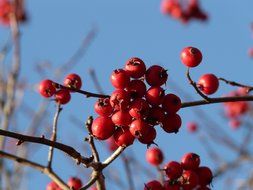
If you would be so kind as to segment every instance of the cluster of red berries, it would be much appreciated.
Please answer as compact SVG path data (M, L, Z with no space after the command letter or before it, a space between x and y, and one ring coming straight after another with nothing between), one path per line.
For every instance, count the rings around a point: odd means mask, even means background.
M69 187L73 189L74 190L79 190L82 186L83 185L81 180L79 178L75 177L71 177L68 181L67 183ZM61 189L56 183L52 181L53 182L51 182L47 185L46 190L61 190Z
M247 102L243 101L240 101L236 102L228 102L224 103L224 105L225 115L229 118L230 122L229 121L230 126L234 129L237 129L241 124L241 120L240 122L241 117L247 113L250 109L250 104ZM248 94L247 89L245 88L239 88L236 90L231 92L228 96L244 96Z
M74 92L75 89L78 90L80 89L82 85L82 81L79 75L73 73L66 76L63 83L64 85L62 86L57 83L52 81L53 80L46 79L40 82L38 89L40 93L43 97L48 98L54 96L55 101L60 104L65 104L69 102L71 98L70 92ZM72 88L73 90L68 89L68 88ZM68 87L66 88L63 87Z
M124 69L118 69L113 71L110 78L112 85L116 88L109 98L99 98L95 104L94 108L96 113L99 115L93 122L91 127L92 133L98 140L105 140L113 136L116 144L119 146L127 146L132 144L136 138L142 143L148 145L152 143L156 137L156 132L155 125L159 125L163 128L165 132L172 133L177 133L181 125L181 119L177 112L181 107L181 101L179 97L174 94L165 94L165 90L161 86L166 83L168 76L167 71L162 67L158 65L154 65L146 69L145 63L140 58L134 57L126 62ZM149 90L146 86L145 80L150 86Z
M204 166L200 166L200 158L198 154L192 153L186 153L182 158L180 163L176 161L170 161L165 165L163 170L167 178L163 185L157 180L153 180L145 184L144 190L201 190L210 190L209 185L211 184L213 176L212 172L209 167ZM146 153L146 159L151 165L155 166L159 166L163 161L163 155L160 149L156 148L149 148Z
M173 18L182 22L183 23L188 23L190 20L195 19L203 21L206 21L208 18L207 14L200 8L199 1L197 0L183 0L185 1L177 0L162 0L161 6L161 10L163 14L169 15Z
M181 60L181 62L188 67L191 68L198 66L201 63L202 59L202 54L200 50L194 47L185 47L181 52L181 56L180 54ZM213 74L209 73L202 75L199 79L197 86L203 94L210 95L214 93L218 90L219 85L219 81L217 77Z
M16 1L14 7L14 3L8 0L0 0L0 22L5 25L9 25L10 23L10 15L13 13L15 13L17 20L17 21L22 22L24 22L26 19L26 13L25 13L23 5L21 1Z

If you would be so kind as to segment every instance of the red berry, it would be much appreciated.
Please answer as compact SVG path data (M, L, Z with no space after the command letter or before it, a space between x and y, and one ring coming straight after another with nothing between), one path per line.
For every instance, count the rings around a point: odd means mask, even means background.
M106 117L97 117L93 122L91 128L92 133L97 139L101 140L105 140L112 136L115 130L115 127L111 119L112 118Z
M129 129L132 135L138 138L139 137L141 137L147 134L149 130L147 129L150 127L147 123L140 119L139 119L132 121L132 123L130 124L130 128Z
M161 107L155 106L151 108L150 107L147 119L147 122L151 125L156 125L162 122L165 116L165 112L164 111Z
M53 182L51 182L47 185L46 190L61 190L61 189L56 183L52 181Z
M111 82L114 87L118 89L122 89L126 88L129 84L130 80L130 78L126 71L122 69L116 69L118 70L114 70L111 76Z
M130 81L130 82L127 88L126 87L126 91L131 95L129 96L133 99L137 98L141 98L145 95L146 91L146 86L144 82L140 80L134 80Z
M240 127L241 123L242 122L238 119L231 119L229 122L230 127L233 129L238 129Z
M203 166L199 167L196 171L196 172L199 178L199 183L201 186L205 186L210 184L212 181L213 175L211 170L210 169L210 168Z
M68 75L67 75L64 80L64 86L71 87L69 88L74 88L79 90L80 89L82 85L82 81L79 75L73 73ZM75 92L73 91L72 91L70 92Z
M163 190L163 187L159 181L154 180L152 181L151 181L146 184L145 185L144 190Z
M158 148L154 147L155 148L151 148L147 149L146 154L146 159L148 163L154 166L156 166L160 165L163 161L164 156L163 155L162 151Z
M145 63L139 58L135 57L131 58L126 62L125 69L129 75L133 78L139 78L144 76L146 69Z
M112 137L110 137L107 141L107 143L108 147L111 152L115 151L118 147L118 146L115 142L114 138ZM114 135L116 133L115 131Z
M167 71L162 67L158 65L154 65L150 67L146 72L145 78L146 78L147 83L151 86L160 86L166 83L168 76Z
M152 144L152 142L153 144L156 137L156 131L154 127L149 127L148 130L147 134L142 136L138 138L139 142L144 143L142 144L147 144L148 146Z
M198 66L201 63L202 59L202 54L200 50L194 47L188 47L184 48L181 52L181 60L183 64L189 67L194 67Z
M164 89L159 86L155 86L150 88L149 87L148 91L147 91L145 96L148 103L154 106L158 106L163 102L164 94L165 96Z
M189 170L185 170L185 172L184 170L182 176L182 180L181 182L184 190L191 190L195 188L198 184L199 181L198 176L194 171Z
M177 96L174 94L168 94L164 96L162 104L163 109L168 113L176 113L181 107L181 99Z
M130 105L129 113L133 118L138 119L144 118L148 113L149 109L149 104L143 99L137 99L133 101Z
M182 190L180 185L176 183L174 184L171 183L171 181L166 181L164 185L164 190Z
M211 74L206 74L202 76L201 76L198 82L198 86L199 88L204 94L209 95L215 93L218 89L219 85L219 81L217 77L215 75Z
M194 153L188 153L186 154L182 157L181 162L182 165L185 170L194 170L198 169L198 168L200 164L200 159L199 155L198 155Z
M99 98L95 104L94 108L97 114L99 114L101 116L110 116L112 113L113 109L110 103L110 99L108 98Z
M179 131L179 127L180 128L182 123L181 118L178 114L167 114L164 118L162 122L161 126L165 132L170 133L177 133Z
M130 133L129 129L122 127L124 128L119 128L115 131L114 136L115 143L119 146L128 146L132 144L133 144L133 143L135 139L135 137Z
M47 98L53 96L55 94L56 90L55 85L54 87L54 82L48 79L41 81L39 85L39 88L38 88L41 95Z
M82 182L79 178L73 177L71 177L68 181L68 186L73 188L73 190L79 190L82 186Z
M60 90L55 93L55 101L60 104L66 104L70 101L71 97L69 90L63 89Z
M126 109L129 105L130 101L130 97L128 93L124 90L115 90L111 95L110 99L110 103L112 107L116 110L121 110Z
M193 133L197 131L198 129L198 127L196 123L194 122L191 122L187 123L187 128L189 132Z
M115 125L120 126L127 126L131 123L132 119L131 115L129 114L128 110L122 110L115 112L112 116L112 120Z
M180 163L179 163L175 161L170 161L172 162L167 163L164 168L165 170L165 172L167 176L170 180L174 180L178 178L182 175L183 169Z

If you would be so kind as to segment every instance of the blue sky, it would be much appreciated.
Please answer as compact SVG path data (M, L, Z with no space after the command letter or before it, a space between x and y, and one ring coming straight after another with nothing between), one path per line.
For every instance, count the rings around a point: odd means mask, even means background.
M252 8L253 4L252 0L239 1L223 0L201 1L203 8L208 12L210 19L207 23L193 22L188 25L184 25L165 16L160 13L160 1L131 0L125 1L110 0L104 1L95 0L91 1L83 1L79 0L73 1L48 0L38 1L27 0L26 4L29 17L29 22L21 28L22 34L22 67L21 78L32 84L38 83L42 79L34 71L35 63L43 61L50 61L56 67L64 63L76 50L85 36L94 25L98 27L98 33L88 50L85 56L71 72L77 72L83 79L83 86L84 90L96 91L88 74L90 68L95 69L104 90L109 94L113 89L109 80L110 73L116 68L121 68L129 57L137 56L143 59L147 65L160 64L168 69L169 77L167 88L167 92L175 92L170 86L170 78L196 99L200 99L187 82L185 75L185 67L180 63L179 54L182 48L189 45L198 47L203 53L203 61L200 66L192 70L192 76L196 81L199 76L205 73L214 73L218 76L250 84L253 66L252 61L247 55L247 49L253 45L253 41L250 29L250 24L253 20ZM197 152L201 157L204 164L215 168L205 151L199 143L197 136L188 134L185 127L186 121L199 120L190 108L179 112L183 120L181 131L176 135L169 135L159 130L157 142L164 151L167 160L179 160L185 152ZM83 121L90 115L94 115L93 106L95 99L85 99L80 95L74 94L71 103L65 106L59 122L59 141L70 144L76 141L80 145L75 145L77 149L82 149L81 142L85 135L85 130L78 129L68 118L71 114ZM64 158L62 153L57 152L55 159L55 169L66 180L69 176L77 174L76 169L72 167L73 161ZM223 107L219 105L201 107L207 112L209 116L220 122L224 129L236 138L240 137L244 131L235 132L230 130L226 121L218 115ZM29 189L44 189L49 179L36 171L31 171L30 175ZM28 91L25 95L25 102L36 108L42 98L36 92ZM139 160L144 163L145 146L135 143L131 148ZM43 148L32 157L42 163L46 163L46 154L47 148ZM220 96L233 89L222 84L219 90L214 96ZM0 28L0 40L1 44L8 36L8 29ZM222 148L216 146L226 159L231 159L234 155ZM219 179L212 189L223 189L223 183ZM19 116L22 126L29 125L29 119ZM151 180L142 176L139 180L138 185ZM102 158L108 155L101 146ZM109 189L118 189L112 185L108 182ZM54 107L52 101L50 108L53 114ZM53 78L53 74L49 72L47 77ZM84 181L89 180L84 176L80 176ZM119 161L113 164L118 166ZM48 116L52 118L52 113Z

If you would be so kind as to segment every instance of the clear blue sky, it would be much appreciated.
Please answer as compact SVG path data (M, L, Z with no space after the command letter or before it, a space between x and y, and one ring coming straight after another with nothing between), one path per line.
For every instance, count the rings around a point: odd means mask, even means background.
M253 40L250 31L250 24L253 19L252 7L253 1L249 0L242 1L218 0L201 1L203 8L208 12L210 19L208 23L193 22L188 25L183 25L160 13L160 1L133 0L123 1L113 0L101 1L97 0L89 1L78 0L74 1L49 0L37 1L27 0L26 4L29 17L29 22L22 27L22 71L21 78L25 79L32 85L42 80L34 71L35 63L45 60L50 61L56 67L65 62L79 46L84 37L95 24L98 28L98 34L84 57L80 62L71 72L76 72L83 77L83 89L93 91L94 87L88 74L88 69L94 68L103 87L108 94L113 90L110 84L109 77L113 69L122 67L129 57L137 56L143 59L147 65L160 64L168 69L169 77L195 98L199 99L185 78L185 67L180 63L179 54L182 48L189 45L199 47L203 52L203 63L197 68L192 71L193 78L197 80L201 74L213 72L218 76L250 84L253 67L253 61L247 55L247 49L253 45ZM215 168L205 151L199 143L197 136L188 134L185 127L186 121L199 120L190 108L179 112L183 119L183 124L179 133L169 135L159 130L157 143L164 151L167 160L179 160L184 153L189 151L198 153L201 157L204 164ZM85 99L79 95L75 94L70 104L65 106L59 122L59 141L71 144L79 144L75 147L83 152L81 142L85 135L85 129L80 130L69 120L69 116L73 114L83 122L90 114L94 115L93 106L95 99ZM60 172L61 176L66 180L69 176L78 174L76 168L72 168L73 161L67 158L61 153L57 152L54 162L56 171ZM202 107L213 118L222 124L223 128L237 138L242 135L242 131L234 132L230 130L227 122L219 116L222 108L220 105ZM48 178L36 171L32 171L29 175L29 189L43 190L48 182ZM36 108L42 98L36 93L29 91L25 95L25 102ZM145 146L136 143L130 148L144 164ZM31 158L46 164L47 148L43 148ZM1 44L8 36L7 28L0 28L0 40ZM232 89L222 84L219 91L215 96L220 96ZM230 159L234 154L216 146L225 158ZM19 114L20 125L25 126L29 124L29 119L23 119L23 115ZM213 190L223 189L223 183L219 181L213 183ZM140 176L138 180L138 186L150 179ZM99 148L104 159L107 154L103 148ZM169 78L167 92L172 92ZM88 180L85 175L80 175L84 182ZM118 189L108 183L109 189ZM52 101L50 108L53 113L54 107ZM52 73L48 72L48 77L53 78ZM118 166L119 161L112 165ZM52 118L52 114L48 116Z

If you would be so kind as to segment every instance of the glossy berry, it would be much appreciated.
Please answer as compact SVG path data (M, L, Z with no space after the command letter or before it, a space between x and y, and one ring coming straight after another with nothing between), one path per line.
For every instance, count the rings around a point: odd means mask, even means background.
M80 89L82 85L82 81L79 75L78 75L74 73L67 75L64 80L64 86L76 89L80 90L78 89Z
M146 78L147 83L151 86L160 86L166 83L168 76L167 71L162 67L158 65L154 65L150 67L146 72L145 78Z
M163 101L164 95L165 97L164 89L159 86L155 86L150 88L149 87L148 91L147 91L145 96L148 103L154 106L159 106Z
M213 175L211 170L209 170L211 169L205 166L202 166L200 167L196 170L196 172L199 178L199 184L203 186L209 185L212 181Z
M145 184L144 186L144 190L163 190L163 187L159 181L154 180L152 181L151 181Z
M118 147L118 146L115 142L114 138L112 137L110 137L107 141L108 148L111 152L115 151ZM114 135L116 132L115 130L115 132Z
M106 117L97 117L93 122L91 128L92 133L97 139L101 140L105 140L112 136L115 130L115 128L114 124L111 119L112 118Z
M119 89L117 90L116 90L111 94L110 101L111 106L116 110L123 110L127 108L129 106L130 102L130 98L129 93L128 93L124 90Z
M170 161L172 162L167 163L164 168L165 172L167 176L170 180L174 180L178 178L182 175L183 169L180 163L179 163L175 161Z
M48 185L47 183L46 190L61 190L61 189L56 183L52 181L52 183L51 181Z
M131 77L136 79L144 76L146 69L145 63L139 58L135 57L131 58L126 62L125 69L129 75Z
M187 130L191 133L193 133L197 131L198 129L198 127L196 123L194 122L191 122L187 123Z
M119 146L128 146L132 144L133 144L133 143L135 139L135 138L130 132L128 128L118 128L115 132L113 136L116 144Z
M198 87L204 94L209 95L213 94L214 93L218 90L219 85L219 81L218 79L215 75L211 74L206 74L202 76L201 76L198 82Z
M161 107L155 106L153 106L153 107L149 109L148 117L147 118L147 122L152 125L156 125L162 122L165 116L165 112L164 111Z
M188 67L195 67L199 65L201 63L202 59L202 54L200 50L194 47L188 47L184 48L181 52L181 62Z
M71 186L73 190L79 190L82 186L82 182L79 178L73 177L71 177L68 181L68 185L70 188Z
M126 71L122 69L117 69L116 71L115 69L111 75L111 82L114 87L118 89L123 89L127 87L130 81L130 78Z
M144 99L140 99L140 98L135 100L130 104L129 113L133 118L138 119L145 118L143 117L147 116L149 109L149 105Z
M183 169L188 170L194 170L198 169L198 168L200 164L200 159L199 155L198 155L194 153L188 153L184 155L181 160L181 164L183 167Z
M199 182L198 175L193 171L189 170L185 170L185 172L184 170L182 176L182 180L181 182L184 190L191 190L195 188L198 184Z
M99 98L96 102L94 106L95 112L101 116L110 116L112 113L113 109L110 103L110 99L108 98Z
M174 94L168 94L164 96L162 104L162 108L168 113L176 113L181 107L181 99L177 96Z
M54 85L54 82L48 79L41 81L38 88L40 94L46 98L48 98L54 95L56 91L56 89Z
M141 98L145 95L146 91L146 86L144 82L140 80L132 80L127 87L126 90L130 95L130 96L132 99Z
M170 133L177 133L179 131L179 127L180 128L182 123L181 118L178 114L166 114L162 122L161 126L165 132Z
M142 144L147 144L148 146L152 144L152 142L153 144L156 137L156 129L153 127L149 127L146 135L144 135L138 138L139 142L144 143Z
M55 101L60 104L66 104L70 101L71 97L69 90L63 89L60 90L55 93Z
M148 124L142 120L140 119L139 119L132 121L132 123L130 125L129 129L132 135L138 138L138 137L142 137L142 136L146 135L149 130L147 129L151 126L148 126Z
M163 155L162 151L158 148L154 147L155 148L151 148L147 149L146 154L146 159L148 163L154 166L156 166L160 165L163 161L164 156Z
M132 119L131 115L129 114L128 110L121 110L116 112L111 116L113 117L111 117L114 124L118 126L127 126L131 123Z

